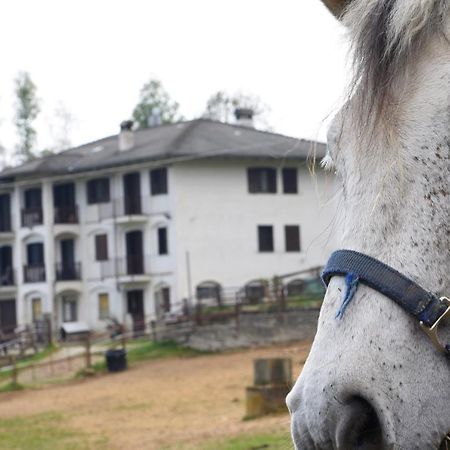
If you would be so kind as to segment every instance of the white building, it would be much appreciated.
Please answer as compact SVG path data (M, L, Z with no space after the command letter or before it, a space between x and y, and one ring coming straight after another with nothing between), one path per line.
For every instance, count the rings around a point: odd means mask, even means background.
M332 195L333 179L319 171L311 177L306 157L313 151L311 142L239 126L198 119L193 121L156 127L132 132L130 122L124 122L120 134L27 163L0 173L0 327L4 330L39 319L45 313L51 314L56 329L64 322L83 321L93 329L104 328L107 317L114 317L123 322L129 313L136 329L168 311L180 310L183 300L211 295L221 287L242 287L250 282L323 264L333 246L326 229L333 220L334 210L324 204ZM315 150L319 158L325 154L324 144L317 144Z

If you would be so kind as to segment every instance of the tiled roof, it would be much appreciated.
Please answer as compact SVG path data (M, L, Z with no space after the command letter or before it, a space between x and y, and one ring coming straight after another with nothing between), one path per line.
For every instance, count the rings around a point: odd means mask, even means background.
M324 157L327 147L321 143L289 137L282 135L205 119L194 120L134 131L134 145L130 150L120 151L118 145L118 135L112 136L49 156L34 160L13 168L6 169L0 173L0 183L20 178L84 172L151 161L161 161L168 162L185 159L224 158L252 158L302 160L313 154L319 157Z

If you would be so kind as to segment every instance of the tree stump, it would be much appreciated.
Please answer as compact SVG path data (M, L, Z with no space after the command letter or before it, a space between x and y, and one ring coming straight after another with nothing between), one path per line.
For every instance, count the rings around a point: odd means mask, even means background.
M286 411L286 406L285 399L292 386L292 360L285 358L276 358L272 359L256 359L254 362L254 386L247 387L246 392L246 417L251 418L260 417L268 414Z

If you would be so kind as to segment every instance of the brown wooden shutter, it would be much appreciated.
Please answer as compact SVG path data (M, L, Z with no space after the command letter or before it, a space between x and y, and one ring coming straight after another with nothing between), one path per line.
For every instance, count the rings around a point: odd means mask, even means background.
M300 252L301 248L300 241L300 227L297 225L286 225L285 228L285 243L287 252Z
M107 235L105 234L101 234L103 235L96 235L95 238L96 260L99 261L103 261L108 260L108 252L107 239Z

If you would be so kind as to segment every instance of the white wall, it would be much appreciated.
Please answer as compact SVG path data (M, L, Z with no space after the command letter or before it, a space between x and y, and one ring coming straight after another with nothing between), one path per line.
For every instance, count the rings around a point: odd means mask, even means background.
M239 287L254 279L267 278L323 264L334 246L332 235L336 202L326 203L335 190L333 176L321 172L313 179L304 163L298 163L299 173L299 194L282 194L281 161L211 160L179 163L168 168L169 195L150 196L149 164L140 166L142 203L144 214L138 217L105 217L101 220L100 209L111 209L111 205L88 205L86 198L86 183L91 177L110 176L111 199L123 199L122 179L124 174L136 170L116 169L103 174L94 173L70 177L15 183L12 199L12 214L15 233L11 236L0 236L0 244L10 242L14 244L13 253L18 288L10 290L0 287L0 299L17 297L18 323L23 324L31 321L31 297L42 297L44 311L53 314L55 325L61 322L61 295L65 292L76 292L79 299L78 318L96 329L104 328L106 322L99 319L98 294L108 293L111 315L122 321L126 315L126 292L130 289L144 289L146 321L155 318L155 293L163 287L170 287L172 303L175 309L181 308L181 300L195 294L195 286L204 281L217 281L225 287ZM144 237L144 251L147 275L136 279L109 277L102 277L101 263L95 260L95 234L106 233L108 237L108 254L111 261L125 256L125 233L131 230L142 230ZM76 202L79 208L80 223L73 225L54 225L53 220L53 198L52 187L55 182L76 181ZM70 235L76 239L76 257L82 267L82 281L55 282L55 263L58 259L58 239ZM31 240L40 240L44 242L47 281L43 283L23 283L23 266L26 260L25 243ZM20 216L24 188L42 186L44 217L44 224L30 229L21 227ZM278 167L278 194L249 194L247 184L247 167ZM302 251L298 253L287 253L284 248L284 225L300 225ZM258 248L257 225L273 225L275 250L271 253L259 253ZM157 255L157 229L162 226L168 229L169 255ZM186 256L189 252L192 288L189 294Z
M179 295L188 297L188 279L185 253L189 253L193 295L196 284L212 279L225 287L239 287L254 279L267 278L324 264L329 254L334 249L334 240L326 229L332 224L336 208L335 203L327 204L334 190L333 176L320 173L312 177L305 163L299 165L299 194L282 194L281 163L270 161L225 161L194 162L176 165L173 170L173 181L175 185L176 206L177 274L179 282ZM278 167L277 181L278 185L277 194L249 194L247 183L247 167ZM291 253L285 251L284 225L301 225L301 253ZM272 225L274 230L274 253L259 253L257 225Z

